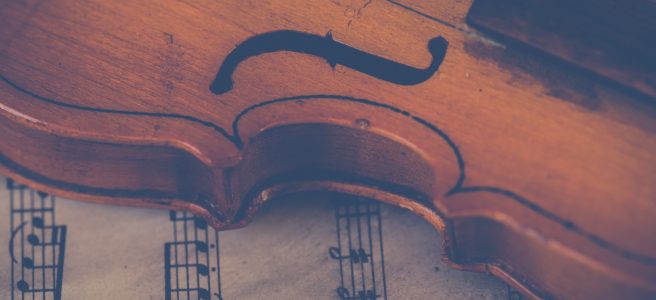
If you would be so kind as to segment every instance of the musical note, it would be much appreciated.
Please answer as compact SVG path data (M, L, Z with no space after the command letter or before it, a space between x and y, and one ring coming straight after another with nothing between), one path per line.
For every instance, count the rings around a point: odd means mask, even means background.
M204 253L208 251L208 246L205 242L201 241L177 241L173 242L169 242L165 244L170 246L183 245L191 245L195 246L197 250Z
M37 265L35 264L33 259L28 257L23 257L22 262L22 266L29 269L48 269L59 268L59 266L58 264L50 265Z
M184 212L180 213L171 210L169 218L173 225L173 241L164 243L165 257L165 296L167 300L175 298L194 299L210 299L216 295L215 299L222 299L220 283L218 240L218 232L208 227L207 223L202 218ZM209 231L214 231L214 243L210 243ZM216 256L210 254L211 249L215 250ZM212 293L212 289L219 292Z
M343 288L345 287L340 287L336 289L338 296L341 300L373 300L377 299L380 295L378 295L373 291L372 290L360 291L355 295L351 296L348 290L349 289Z
M32 190L24 186L15 184L10 180L6 180L10 198L10 215L11 235L9 245L9 254L12 260L11 269L11 300L19 297L23 299L30 296L57 300L61 299L66 238L66 226L55 224L55 198L45 193ZM15 258L21 257L20 262Z
M366 253L366 251L362 248L356 249L358 250L352 249L350 249L349 254L350 255L343 256L338 252L341 250L336 247L333 247L329 248L329 254L331 258L336 259L349 259L354 263L365 263L369 262L369 259L370 255Z
M65 230L65 226L50 225L46 225L43 219L39 217L33 217L31 223L33 227L44 231L46 230L50 230L50 242L42 242L40 238L36 234L32 233L28 234L27 240L31 245L36 246L40 246L44 247L49 246L59 246L61 241L59 240L60 232Z
M209 268L207 265L196 263L192 263L194 264L169 264L168 267L171 268L197 268L198 273L203 276L208 276L209 274Z
M354 300L387 299L387 290L384 263L382 237L382 227L380 213L380 204L369 200L360 199L353 201L341 201L336 203L335 210L337 241L337 246L328 248L328 252L331 259L339 261L340 285L336 290L338 297L345 300ZM374 249L379 250L380 261L374 259ZM376 292L382 287L382 294ZM346 256L342 249L346 248Z
M23 280L19 280L16 285L19 291L20 291L24 293L41 293L52 292L56 292L56 290L52 288L38 289L31 289L29 284L25 281Z

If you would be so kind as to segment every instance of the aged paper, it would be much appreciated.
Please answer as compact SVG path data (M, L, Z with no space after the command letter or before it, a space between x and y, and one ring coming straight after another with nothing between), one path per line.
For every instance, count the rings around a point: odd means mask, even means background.
M57 271L61 271L61 299L165 299L168 293L172 299L219 298L219 287L223 299L339 299L336 289L340 286L340 263L328 252L337 246L335 204L331 196L307 195L278 200L265 207L250 225L242 229L221 232L217 243L212 229L189 215L159 210L93 204L56 198L53 215L38 208L49 209L49 198L28 189L14 188L12 198L5 184L5 178L0 178L3 184L0 195L0 299L54 299ZM383 205L380 209L387 299L507 299L509 294L506 285L488 275L453 271L440 261L438 233L427 223L404 209ZM348 262L353 260L344 260L345 287L352 296ZM379 266L375 268L378 300L383 298ZM377 245L372 252L376 265L380 263ZM23 214L10 214L10 209L20 209L22 196ZM63 264L58 264L59 250L64 251ZM65 234L65 246L57 245ZM185 226L181 220L184 216L190 219ZM221 260L217 265L217 249ZM363 281L352 279L359 286ZM190 241L184 249L183 241Z

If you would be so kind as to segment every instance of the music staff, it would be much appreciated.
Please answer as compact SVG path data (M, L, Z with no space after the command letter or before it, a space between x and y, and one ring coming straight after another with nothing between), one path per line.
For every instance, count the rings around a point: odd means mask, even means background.
M336 291L340 299L345 300L374 300L381 296L377 295L374 290L358 291L356 295L355 293L353 296L350 295L349 290L343 287L338 287Z
M344 256L340 256L340 249L336 247L330 247L329 250L329 254L332 259L348 259L352 261L350 262L357 263L368 263L371 256L371 254L367 254L365 250L361 248L357 249L350 249L349 255Z
M11 299L61 299L67 227L63 225L56 225L55 216L55 197L42 192L38 192L30 189L25 186L16 184L9 178L7 184L10 201L10 221L11 235L9 245L9 255L11 259Z
M165 296L167 300L174 299L222 299L220 283L218 237L218 232L208 227L207 223L201 218L188 213L171 211L168 217L173 225L173 241L164 243L165 257ZM210 230L214 235L214 241L210 244ZM213 289L217 292L212 293Z
M387 299L387 290L385 274L382 237L382 226L380 212L380 204L366 199L358 199L354 201L337 202L335 209L336 228L337 238L337 246L328 248L330 258L339 262L340 284L336 291L339 298L345 300L364 300ZM379 251L380 258L376 261L374 251Z

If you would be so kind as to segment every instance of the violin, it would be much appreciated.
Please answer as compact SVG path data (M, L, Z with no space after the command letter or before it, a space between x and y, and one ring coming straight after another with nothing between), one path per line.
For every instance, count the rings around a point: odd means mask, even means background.
M598 299L654 299L656 295L656 85L653 52L654 4L648 0L618 4L613 1L489 1L342 0L324 1L281 0L261 1L6 1L0 10L0 173L30 187L70 198L101 203L184 210L203 216L217 230L246 226L258 209L270 199L305 191L327 191L370 198L406 208L433 225L440 232L443 259L456 269L491 273L531 298Z

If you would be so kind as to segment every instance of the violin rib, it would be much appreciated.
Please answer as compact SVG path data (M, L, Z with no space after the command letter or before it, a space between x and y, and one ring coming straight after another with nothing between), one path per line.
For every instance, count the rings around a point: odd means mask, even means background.
M458 269L492 273L531 298L653 299L656 295L656 184L656 108L646 83L653 78L654 72L638 72L638 85L627 84L631 69L612 74L607 64L598 68L593 57L573 66L570 56L546 56L542 53L490 33L489 4L477 1L352 1L349 5L327 1L275 0L269 3L234 1L180 3L172 1L89 1L82 3L60 0L37 3L3 1L0 21L0 173L39 190L84 201L185 210L198 214L219 230L246 226L262 204L273 198L304 191L326 191L362 196L407 208L432 224L441 233L443 258ZM496 27L507 39L516 37Z

